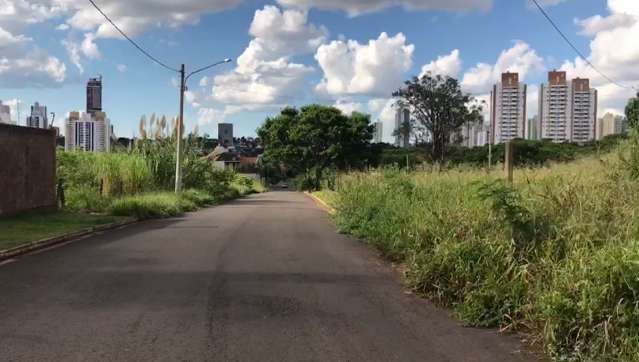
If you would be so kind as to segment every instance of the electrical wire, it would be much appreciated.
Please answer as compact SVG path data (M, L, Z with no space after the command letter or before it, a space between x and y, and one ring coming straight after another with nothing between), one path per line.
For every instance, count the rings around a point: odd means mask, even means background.
M627 89L637 89L633 86L627 86L620 83L612 79L592 64L582 53L568 38L561 30L548 14L539 3L537 0L532 0L533 2L542 14L560 35L577 54L580 57L594 70L598 73L603 77L613 84L619 87Z
M141 52L147 57L159 65L171 71L175 72L179 72L181 71L168 65L153 56L145 50L127 35L102 11L96 3L92 0L88 0L93 6L116 30L136 48Z

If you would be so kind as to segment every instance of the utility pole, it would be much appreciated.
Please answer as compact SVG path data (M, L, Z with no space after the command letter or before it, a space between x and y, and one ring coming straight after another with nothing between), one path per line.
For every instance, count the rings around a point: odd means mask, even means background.
M492 165L492 142L491 138L490 129L487 134L488 134L488 172L490 172Z
M180 84L180 96L179 115L177 124L176 135L176 165L175 188L175 193L178 194L181 192L182 184L182 172L181 168L182 164L182 137L183 117L184 103L185 81L185 65L183 64L181 65L180 74L181 79Z
M189 73L187 76L185 73L185 66L183 63L179 71L181 79L180 82L180 104L178 121L176 133L176 166L175 189L175 194L180 194L182 187L182 144L183 140L182 137L184 105L184 94L186 90L186 83L191 76L221 64L228 63L232 61L229 57L223 60L198 69Z

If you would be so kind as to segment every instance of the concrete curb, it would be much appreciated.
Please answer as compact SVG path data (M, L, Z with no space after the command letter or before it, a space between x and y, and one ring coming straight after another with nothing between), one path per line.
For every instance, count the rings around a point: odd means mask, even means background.
M304 193L312 199L317 203L331 215L335 215L336 214L336 210L330 206L324 201L311 193L305 191Z
M137 219L131 219L123 221L92 227L64 235L35 241L4 250L0 250L0 261L1 261L33 252L39 250L70 241L82 237L94 234L100 232L115 229L124 226L139 222Z

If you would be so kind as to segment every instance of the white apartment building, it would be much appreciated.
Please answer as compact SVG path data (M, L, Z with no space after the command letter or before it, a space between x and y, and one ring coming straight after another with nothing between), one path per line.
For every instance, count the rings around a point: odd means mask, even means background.
M409 145L410 135L400 132L401 126L405 123L410 123L410 110L407 108L398 106L396 111L395 118L395 124L394 133L395 141L394 143L396 147L406 148L410 146Z
M48 120L47 111L47 107L41 105L36 101L35 104L31 106L31 114L27 118L26 122L28 127L41 128L45 129L49 127Z
M92 114L73 111L69 115L66 121L65 146L65 151L110 152L110 122L105 113L97 111Z
M3 101L0 101L0 123L11 124L13 124L13 121L11 119L11 110L9 105L6 105L1 102Z
M597 127L598 128L597 135L597 139L600 140L609 135L622 134L627 132L627 128L626 121L625 117L619 115L615 115L611 113L606 113L603 117L598 120Z
M554 142L587 142L595 139L597 106L597 91L590 88L589 80L577 78L568 83L565 71L551 71L548 75L548 84L542 84L540 88L539 105L539 124L542 139L548 139Z
M486 124L482 123L475 123L473 124L467 124L462 126L461 128L462 146L469 148L480 147L485 145L489 143L489 138L490 126Z
M494 85L491 94L491 140L494 145L500 143L518 138L524 138L526 134L526 96L527 86L519 81L519 74L507 72L502 74L501 82Z

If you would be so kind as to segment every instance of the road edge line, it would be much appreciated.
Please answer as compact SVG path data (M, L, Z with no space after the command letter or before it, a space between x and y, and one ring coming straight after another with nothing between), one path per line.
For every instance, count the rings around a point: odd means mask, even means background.
M335 215L336 214L336 210L325 202L325 201L309 192L305 191L304 194L306 195L316 202L323 209L328 213L331 215Z

